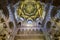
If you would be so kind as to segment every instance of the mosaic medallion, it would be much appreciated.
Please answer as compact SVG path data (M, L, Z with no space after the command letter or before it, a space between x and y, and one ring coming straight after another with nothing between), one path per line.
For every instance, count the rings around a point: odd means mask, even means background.
M43 6L40 4L41 3L34 0L29 0L31 1L27 0L26 1L22 1L19 5L17 10L18 16L19 16L27 20L35 20L37 18L42 16L43 8L42 10Z

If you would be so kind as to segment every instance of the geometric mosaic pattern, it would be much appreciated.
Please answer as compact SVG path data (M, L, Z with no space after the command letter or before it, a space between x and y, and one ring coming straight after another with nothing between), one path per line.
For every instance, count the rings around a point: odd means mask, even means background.
M26 1L22 1L19 6L17 10L18 15L23 18L29 20L36 20L36 18L41 17L42 17L43 10L43 6L41 5L39 1L31 0L24 0Z

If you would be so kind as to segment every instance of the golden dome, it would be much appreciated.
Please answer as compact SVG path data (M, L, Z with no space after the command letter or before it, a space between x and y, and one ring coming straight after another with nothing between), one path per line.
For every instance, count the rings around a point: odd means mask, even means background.
M43 7L40 3L40 2L33 0L27 1L29 0L24 0L26 1L21 2L18 7L17 12L18 16L19 16L27 20L36 20L34 19L38 18L42 17L43 9Z

